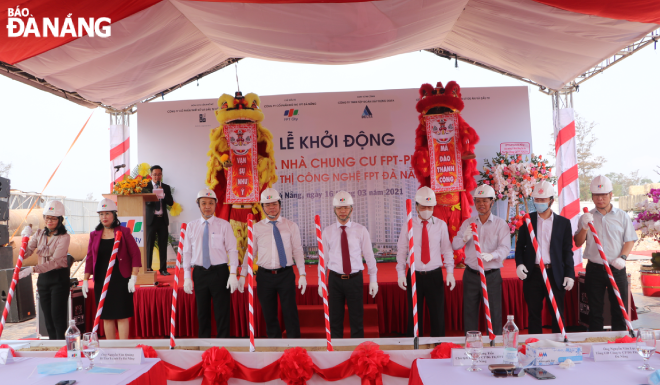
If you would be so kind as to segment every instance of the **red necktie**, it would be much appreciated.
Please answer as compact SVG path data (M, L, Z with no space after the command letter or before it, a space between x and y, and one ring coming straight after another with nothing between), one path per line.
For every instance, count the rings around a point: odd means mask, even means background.
M351 274L352 269L351 267L349 247L347 235L346 230L346 226L340 226L342 230L341 237L342 261L344 274L348 275Z
M421 258L421 260L422 264L427 264L431 261L430 260L429 241L427 225L428 221L422 221L423 225L422 234Z

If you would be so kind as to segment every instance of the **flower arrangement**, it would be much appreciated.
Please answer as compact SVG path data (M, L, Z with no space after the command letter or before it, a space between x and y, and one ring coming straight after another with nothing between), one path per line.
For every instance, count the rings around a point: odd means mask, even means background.
M644 238L651 238L660 243L660 189L651 189L649 193L647 194L651 201L647 201L641 202L637 205L639 212L633 221L633 225L636 230L640 231L641 235L640 240Z
M535 184L543 180L547 180L554 185L557 179L552 174L552 166L548 165L541 155L537 156L532 153L530 158L523 159L522 155L509 155L498 152L495 157L490 160L484 158L484 165L483 170L480 174L482 183L489 185L495 190L497 199L504 200L508 199L511 204L519 200L525 201L530 196Z
M524 223L524 219L523 218L525 214L525 211L521 211L518 213L512 218L507 223L511 232L509 233L517 237L519 229Z
M113 194L122 195L129 195L139 193L146 193L150 192L148 186L151 179L148 175L144 177L141 175L139 175L134 178L125 175L122 181L116 183L113 187Z

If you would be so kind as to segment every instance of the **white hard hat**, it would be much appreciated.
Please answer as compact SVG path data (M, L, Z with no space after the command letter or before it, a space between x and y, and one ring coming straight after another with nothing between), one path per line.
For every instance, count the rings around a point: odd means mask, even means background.
M278 191L273 188L266 188L261 194L261 198L260 203L264 204L265 203L270 203L279 201L281 198L278 192Z
M493 188L490 185L482 184L474 190L473 197L476 198L495 198L495 192Z
M334 195L333 200L333 207L353 206L353 201L352 197L348 192L344 191L339 191Z
M549 198L554 196L554 188L550 182L544 180L536 184L531 195L534 198Z
M51 216L57 217L64 216L65 214L65 209L63 204L59 201L49 201L44 208L43 215L46 216L46 215Z
M594 178L591 182L590 187L590 192L597 194L609 193L613 191L613 186L611 180L605 176L599 175Z
M437 203L435 194L431 188L424 186L419 188L415 196L415 201L419 204L423 206L435 206Z
M199 200L201 198L212 198L216 200L217 202L217 197L214 191L210 189L206 188L201 190L200 190L197 195L197 200Z
M98 205L97 208L97 212L116 211L118 210L117 207L116 203L109 199L105 198L106 199L101 200Z

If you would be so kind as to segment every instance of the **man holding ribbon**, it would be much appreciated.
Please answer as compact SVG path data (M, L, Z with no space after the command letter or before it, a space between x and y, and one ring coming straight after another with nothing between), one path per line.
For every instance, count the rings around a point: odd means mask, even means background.
M258 256L255 261L259 267L256 275L257 285L257 294L263 313L267 327L267 338L282 338L282 333L278 318L278 295L281 306L288 338L300 338L300 328L296 300L296 292L295 275L293 268L294 261L299 273L298 287L304 295L307 286L303 250L299 228L297 224L281 216L281 198L277 190L267 187L261 194L260 202L267 217L254 225L253 232L253 255ZM248 258L244 258L238 287L240 292L244 292L245 280L248 270Z
M166 207L174 204L170 186L162 182L163 175L161 166L155 165L150 168L152 178L147 187L157 195L158 202L147 202L145 210L146 216L147 232L146 237L147 271L151 271L153 252L157 234L158 237L159 263L159 271L161 275L166 276L170 275L166 268L167 258L168 233L169 219Z
M236 272L238 265L238 253L235 236L232 227L227 221L214 216L217 198L214 192L209 189L202 189L197 196L197 203L202 215L200 219L188 223L183 248L184 288L184 293L193 294L193 281L196 302L198 321L198 338L211 338L211 317L209 304L212 300L216 324L217 338L229 338L230 326L230 294L236 290L238 283ZM194 268L191 276L191 267Z
M605 291L609 295L612 326L612 331L626 330L626 324L613 289L592 233L589 229L589 223L592 222L599 238L604 252L612 271L612 275L618 287L625 308L628 308L628 284L626 268L626 260L628 255L632 250L634 243L638 238L628 214L622 210L614 207L611 203L613 186L611 181L607 177L599 175L592 180L590 187L595 208L581 216L579 222L579 228L574 235L575 245L579 247L586 243L584 258L588 259L585 278L585 287L589 302L589 332L603 331L604 320L603 316Z
M449 238L448 228L445 222L433 216L433 211L436 205L436 195L429 187L423 186L417 192L415 198L417 215L413 220L413 232L415 263L419 335L423 334L423 320L422 311L425 299L430 316L431 328L431 337L445 337L444 311L444 281L442 268L443 262L447 273L447 285L452 291L455 286L455 280L453 275L454 263L453 252ZM408 324L407 333L408 337L414 337L414 325L411 274L409 268L407 272L409 242L407 222L403 224L397 247L397 269L399 288L407 291L408 301Z
M454 251L465 247L465 260L466 268L463 277L463 296L464 300L463 309L464 330L479 330L479 311L483 296L478 258L482 260L484 269L493 334L502 335L502 279L500 270L511 249L511 239L508 224L502 219L492 214L491 210L495 197L495 190L490 186L484 184L475 189L473 196L478 216L470 218L464 221L459 230L459 236L454 237L452 244ZM481 254L476 252L471 223L476 223Z

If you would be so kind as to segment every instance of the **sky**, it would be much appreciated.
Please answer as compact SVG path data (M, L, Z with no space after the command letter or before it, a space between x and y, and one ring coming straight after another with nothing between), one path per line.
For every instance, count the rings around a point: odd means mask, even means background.
M13 164L9 175L12 189L40 192L63 157L63 162L45 191L49 195L61 195L74 199L84 199L90 194L96 200L109 191L109 116L101 109L92 110L0 75L0 162ZM528 85L523 82L461 62L454 68L454 61L441 58L427 52L414 52L366 63L330 66L276 62L244 58L236 67L226 68L165 96L165 101L216 98L225 93L232 94L236 89L236 71L242 92L254 92L260 95L417 88L424 83L457 81L461 87L491 87ZM653 171L660 163L660 156L656 146L660 141L660 117L658 99L660 87L660 51L650 46L585 82L574 96L574 109L587 120L596 122L597 141L593 148L594 155L603 155L607 160L600 173L618 172L627 174L639 169L640 175L658 181L660 176ZM553 130L551 97L529 85L531 127L534 152L545 156L551 148L550 134ZM140 161L137 151L137 135L140 106L137 113L131 117L131 165ZM64 157L72 142L89 117L89 123L68 155ZM172 143L171 153L177 155L176 143Z

